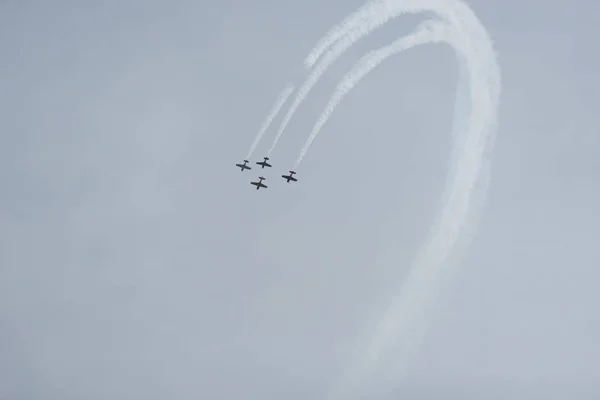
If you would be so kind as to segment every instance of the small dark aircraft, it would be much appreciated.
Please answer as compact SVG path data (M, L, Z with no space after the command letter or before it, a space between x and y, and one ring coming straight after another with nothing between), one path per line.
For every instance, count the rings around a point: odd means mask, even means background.
M272 167L272 165L267 162L269 159L269 157L264 157L264 161L258 162L255 163L262 166L263 170L265 167Z
M296 174L296 172L292 170L289 170L290 174L288 175L282 175L283 178L286 179L287 183L288 183L291 181L297 182L297 178L293 177L294 174Z
M259 177L259 181L257 182L250 182L251 184L256 186L256 190L259 190L261 188L267 188L267 185L263 184L262 181L266 179L263 177Z
M241 168L241 171L245 171L243 170L246 169L250 170L252 168L246 165L249 161L247 160L242 160L244 161L243 164L236 164L237 167Z

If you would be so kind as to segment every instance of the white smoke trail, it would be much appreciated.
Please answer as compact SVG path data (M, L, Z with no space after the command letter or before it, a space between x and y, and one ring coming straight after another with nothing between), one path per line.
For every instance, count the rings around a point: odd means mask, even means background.
M313 129L305 145L302 149L296 161L293 169L296 170L315 139L318 135L334 111L346 95L368 74L386 59L391 56L419 45L444 41L448 41L450 33L449 29L450 25L436 20L429 20L421 23L413 33L397 40L391 44L382 48L370 52L361 58L349 72L345 75L337 86L335 91L327 105L315 124Z
M312 68L316 62L328 48L329 48L336 42L345 36L351 31L356 29L374 18L380 17L385 11L386 1L379 1L375 0L368 3L351 14L344 20L340 23L334 26L328 33L324 35L314 47L304 61L304 65L308 69ZM431 7L422 8L418 1L415 1L410 4L406 4L406 13L416 13L431 9Z
M263 122L254 140L249 149L246 159L249 160L256 148L261 139L273 120L294 90L294 87L290 82L282 91L276 100L274 104L269 113Z
M474 224L479 216L489 182L491 153L495 139L496 120L500 87L500 73L491 42L484 28L469 8L464 4L457 1L448 1L443 4L443 12L438 12L454 27L454 34L447 39L457 50L459 61L459 85L456 104L453 136L455 140L449 177L444 193L441 214L424 244L420 249L402 291L394 298L374 332L365 349L360 351L345 375L331 394L331 398L341 397L347 398L381 360L382 353L393 345L404 346L391 353L399 357L398 364L406 363L427 326L428 312L435 304L435 297L442 283L448 279L454 271L452 267L458 260L457 246L465 252L474 233ZM348 42L365 35L381 23L405 12L404 6L411 1L389 1L376 3L387 15L376 15L373 20L365 20L365 16L373 13L373 4L364 7L368 12L353 13L355 20L348 19L341 25L350 32L348 39L336 32L338 42L321 63L331 62L326 58L335 52L335 48L344 48ZM372 64L363 59L358 66L372 69ZM339 89L347 92L347 86L340 84ZM351 76L360 77L365 76L355 71ZM466 114L470 104L471 115ZM336 101L335 93L330 104ZM448 262L452 255L454 263ZM387 54L384 50L377 55Z
M454 0L376 0L368 3L352 14L340 24L335 27L319 41L317 45L305 59L305 66L310 69L326 49L331 46L323 58L313 69L299 90L292 104L285 115L267 156L272 153L296 110L320 78L333 63L359 39L386 22L403 14L430 11L434 12L451 23L455 23L453 6Z
M393 19L402 14L410 13L415 14L421 12L433 12L442 18L452 23L456 22L454 18L451 5L449 3L459 1L456 0L372 0L351 14L340 23L336 25L326 34L319 41L314 47L305 59L304 64L306 68L310 69L328 48L344 37L349 35L349 32L361 30L363 26L376 20L380 21L379 25L386 23L389 19ZM398 9L399 5L401 9L400 14L394 15L390 15L389 11L391 6Z

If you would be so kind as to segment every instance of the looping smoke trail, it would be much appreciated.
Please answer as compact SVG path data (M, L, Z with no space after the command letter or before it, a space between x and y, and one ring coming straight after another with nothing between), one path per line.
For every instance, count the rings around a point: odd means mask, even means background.
M465 251L470 243L476 220L479 216L488 185L492 150L495 138L496 118L500 88L500 73L491 42L484 28L469 8L463 3L449 0L445 2L419 1L420 5L435 6L430 9L452 25L452 33L445 40L455 48L459 62L459 82L453 129L454 145L448 182L443 195L442 210L427 239L419 250L403 288L390 304L364 348L358 352L353 362L331 394L330 398L348 398L381 361L384 350L400 359L395 362L402 368L418 343L427 326L428 312L433 308L435 297L442 283L446 282L454 271L453 267L459 258L458 250ZM390 0L369 4L356 12L321 42L325 45L335 43L318 65L326 65L350 44L385 22L406 12L407 6L415 6L412 1ZM389 47L363 58L345 78L358 80L392 53ZM343 95L351 89L352 81L343 80L330 103L316 124L312 134L317 133ZM308 65L315 61L323 51L317 47L306 60ZM401 49L409 47L411 39L403 38ZM346 29L348 36L341 34ZM377 6L382 14L377 14Z
M261 139L273 120L294 90L294 87L290 82L282 91L276 100L274 104L269 113L263 122L254 140L249 149L246 159L250 159L257 146Z

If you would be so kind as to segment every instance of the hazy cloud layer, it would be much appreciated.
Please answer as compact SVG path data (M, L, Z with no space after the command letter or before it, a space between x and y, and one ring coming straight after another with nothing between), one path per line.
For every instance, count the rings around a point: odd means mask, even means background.
M302 164L297 185L286 185L276 177L291 167L314 122L341 76L366 51L411 32L419 18L400 18L359 43L332 67L299 110L273 156L268 190L256 192L247 184L258 170L241 173L232 165L242 159L270 105L288 80L302 78L301 61L321 35L361 3L357 1L249 2L231 0L222 2L114 2L104 6L72 2L4 2L0 7L0 188L0 399L320 398L340 371L361 330L400 283L438 208L449 154L456 67L451 49L441 46L423 46L390 60L354 90L335 113ZM600 58L596 50L598 3L589 1L478 1L470 2L495 42L503 75L500 121L489 200L476 241L413 365L411 378L372 396L411 396L416 399L539 399L590 398L600 395L600 319L597 312L600 223L600 140L596 111L600 89ZM275 132L271 130L255 154L262 157Z

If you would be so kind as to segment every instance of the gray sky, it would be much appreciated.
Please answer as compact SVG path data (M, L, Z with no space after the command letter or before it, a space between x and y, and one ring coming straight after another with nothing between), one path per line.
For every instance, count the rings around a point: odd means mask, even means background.
M266 191L255 192L247 183L258 170L242 173L232 165L243 158L272 102L288 80L302 81L302 59L325 31L363 3L356 1L253 2L230 0L218 2L114 1L102 7L79 2L4 1L0 7L0 106L0 393L1 399L137 399L210 398L231 399L320 398L341 370L354 339L376 309L399 285L439 206L449 154L456 70L453 52L444 46L423 46L389 60L351 93L337 110L300 167L298 184L286 186L275 178L292 165L315 120L341 76L366 50L386 44L413 29L417 18L400 18L360 42L331 68L296 114L274 155ZM597 50L599 4L595 1L473 0L470 4L494 39L503 75L500 120L489 199L478 234L458 277L442 298L444 312L436 316L405 381L380 391L414 395L415 399L466 398L559 399L600 395L600 325L598 283L600 220L600 137L597 120L600 61ZM274 133L271 129L255 156L267 151ZM392 247L398 256L392 260L380 256Z

